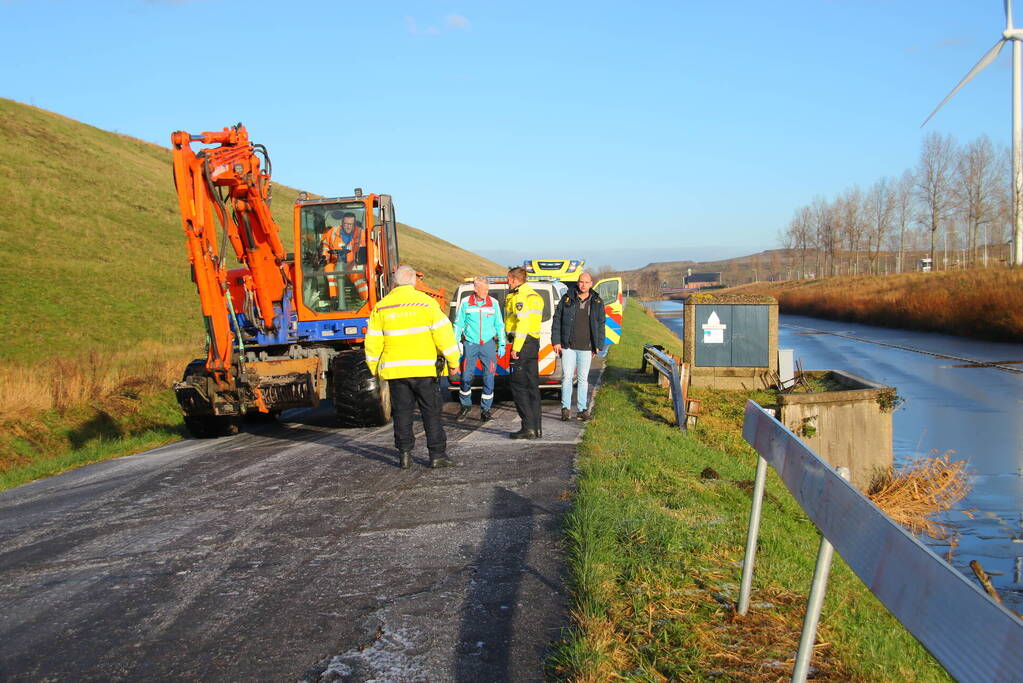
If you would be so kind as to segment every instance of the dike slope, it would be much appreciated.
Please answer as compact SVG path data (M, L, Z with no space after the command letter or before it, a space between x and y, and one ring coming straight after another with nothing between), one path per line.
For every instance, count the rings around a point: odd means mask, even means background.
M144 341L169 344L194 342L200 351L202 334L196 292L190 279L173 186L170 149L84 124L50 112L0 97L0 195L3 199L0 221L0 307L5 323L0 329L0 361L19 364L100 350L107 352L129 349ZM399 245L402 260L425 270L429 284L452 289L462 277L480 273L502 272L501 266L434 236L399 223ZM291 211L298 190L274 183L273 213L290 245ZM336 188L320 188L328 194L342 192ZM273 155L273 141L264 141Z

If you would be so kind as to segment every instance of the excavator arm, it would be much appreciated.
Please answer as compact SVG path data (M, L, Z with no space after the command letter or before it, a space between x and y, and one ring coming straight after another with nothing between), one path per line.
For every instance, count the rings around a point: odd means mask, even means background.
M269 207L271 192L269 159L264 148L249 141L246 129L240 124L218 132L188 133L179 130L171 135L175 183L193 278L197 288L209 339L206 367L219 386L233 384L231 372L234 348L239 342L240 329L231 323L236 309L244 309L250 322L264 332L276 330L287 323L283 318L285 293L290 284L284 263L286 254ZM228 269L223 252L225 240L230 243L241 266L241 283L244 289L245 302L232 302L228 282ZM193 142L218 146L194 152L191 146ZM260 154L266 161L266 169L261 169ZM217 237L218 224L222 234L219 244Z

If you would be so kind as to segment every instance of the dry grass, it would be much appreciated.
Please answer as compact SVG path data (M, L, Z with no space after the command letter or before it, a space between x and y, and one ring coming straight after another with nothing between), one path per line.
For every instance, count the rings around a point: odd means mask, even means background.
M62 412L96 401L104 402L114 396L140 394L165 389L180 377L186 363L202 348L197 344L162 345L145 341L132 350L115 353L92 352L71 358L58 358L48 363L24 364L0 363L0 422L31 419L34 415L51 410Z
M945 526L932 520L936 514L950 509L968 493L972 485L965 461L952 461L947 453L939 457L923 457L915 459L899 469L890 469L871 489L868 496L881 510L895 521L915 533L922 533L936 539L943 539L949 535Z
M790 281L779 283L756 283L736 288L728 291L754 291L776 297L782 312L912 329L935 331L1000 341L1023 341L1023 269L978 268L969 270L872 276L840 277L809 281Z

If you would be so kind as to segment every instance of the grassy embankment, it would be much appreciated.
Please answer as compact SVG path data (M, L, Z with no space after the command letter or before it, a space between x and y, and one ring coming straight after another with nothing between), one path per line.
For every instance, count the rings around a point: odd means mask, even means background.
M768 403L772 394L694 390L704 405L699 427L684 434L671 424L671 403L652 375L639 374L643 343L661 343L679 353L680 341L632 301L627 308L622 343L611 350L591 423L580 446L578 491L566 523L574 628L550 661L556 676L578 681L631 680L787 680L796 649L820 536L773 472L769 475L750 615L740 618L735 611L756 455L740 436L745 397ZM870 681L948 681L947 675L836 556L813 663L813 680Z
M1023 269L987 268L965 270L873 276L848 276L808 281L762 282L739 286L726 291L757 292L775 297L779 302L781 312L901 328L938 332L998 341L1023 342Z
M0 269L0 306L5 324L0 328L0 490L78 465L159 445L182 436L181 420L167 386L179 377L186 362L205 353L197 296L189 274L167 148L99 129L26 105L0 98L0 196L5 197L0 215L0 256L8 266ZM464 275L500 271L500 266L427 233L399 223L400 258L426 272L428 284L452 289ZM291 244L292 206L298 191L275 183L272 209L287 244ZM315 188L326 193L346 194L351 188ZM209 128L218 128L226 122L211 122Z

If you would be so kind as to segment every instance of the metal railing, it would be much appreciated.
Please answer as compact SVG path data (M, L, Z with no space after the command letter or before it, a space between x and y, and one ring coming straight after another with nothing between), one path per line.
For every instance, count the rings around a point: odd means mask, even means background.
M644 345L644 353L640 371L644 373L649 365L667 379L673 404L673 408L677 424L683 431L687 430L689 419L687 407L689 403L687 393L688 378L687 373L689 367L685 364L680 364L659 345Z
M831 562L832 546L867 587L952 676L961 681L1006 681L1023 679L1023 622L999 604L880 510L769 413L753 401L746 402L743 436L759 454L739 599L739 614L745 614L749 607L754 560L767 465L771 465L823 537L792 681L805 681Z

